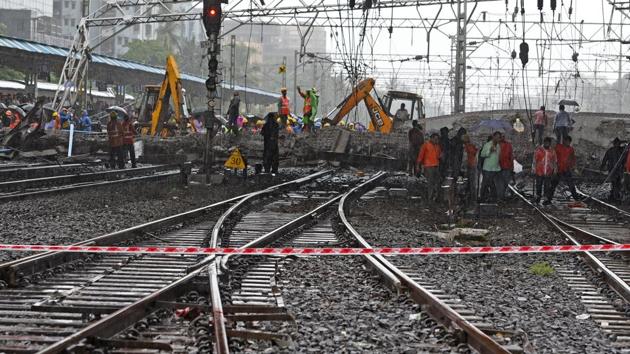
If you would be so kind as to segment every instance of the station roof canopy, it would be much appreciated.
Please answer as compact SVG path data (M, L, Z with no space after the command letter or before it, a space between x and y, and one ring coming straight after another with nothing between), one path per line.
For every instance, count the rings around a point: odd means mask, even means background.
M32 71L61 72L69 49L0 35L0 56L4 65L27 72ZM112 84L142 86L148 84L155 84L161 82L165 72L165 68L97 54L93 54L88 67L88 78ZM254 104L270 104L276 101L279 95L274 93L254 88L235 85L234 90L248 95ZM206 96L205 78L183 73L181 77L187 92ZM224 98L232 92L227 84L222 83L222 90Z

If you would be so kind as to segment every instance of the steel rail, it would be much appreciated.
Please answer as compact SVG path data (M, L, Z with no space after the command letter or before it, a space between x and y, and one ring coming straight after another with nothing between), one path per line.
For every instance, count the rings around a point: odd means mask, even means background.
M599 199L592 196L586 194L581 191L581 190L577 189L578 194L579 194L589 199L594 201L598 204L605 207L615 211L625 216L626 217L630 217L630 212L627 211L619 208L611 204L605 202Z
M218 269L220 265L221 257L210 256L191 269L197 269L202 266L211 262L209 274L210 280L210 290L212 302L212 308L213 324L215 339L215 352L222 354L227 354L229 351L227 332L220 294L218 278ZM309 181L326 176L333 172L330 170L325 170L303 178L285 183L279 186L281 188L268 189L254 193L244 198L236 203L225 212L221 216L215 224L213 228L211 236L210 247L217 247L221 234L224 229L224 224L226 220L235 214L235 212L241 208L253 199L268 195L284 188L291 186L298 186Z
M5 201L27 199L25 198L50 194L54 194L96 187L108 186L133 182L161 180L171 177L180 176L180 172L165 172L151 175L126 178L116 180L67 185L34 191L3 195L0 195L0 202Z
M30 178L28 174L35 174L39 173L52 171L53 172L59 171L70 170L80 168L89 168L90 166L85 164L77 163L71 164L52 164L33 166L21 166L17 167L0 169L0 180L10 177L15 178L24 178L22 179Z
M253 192L238 196L205 206L159 219L135 226L72 244L85 246L90 245L110 245L135 238L152 231L179 223L197 217L214 209L237 201L247 197L258 192ZM17 285L17 276L28 276L45 270L67 262L80 256L65 252L45 252L0 264L0 278L6 281L9 285L13 286ZM119 184L122 181L114 181Z
M347 205L347 201L359 193L364 192L375 183L388 175L384 172L380 172L365 182L354 188L344 195L339 203L338 214L347 231L365 248L372 248L361 236L357 237L358 233L348 221L346 215ZM402 283L384 264L385 260L382 255L364 255L365 259L368 263L381 277L386 284L393 290L399 292L403 287Z
M51 185L57 185L69 183L76 183L91 182L100 179L108 180L115 179L119 179L119 175L132 176L136 176L152 172L162 172L180 168L180 165L157 165L155 166L149 166L132 169L118 170L111 170L86 173L71 174L56 176L43 177L12 181L0 182L0 191L5 191L30 188L35 187L40 187L44 184Z
M466 335L466 340L469 346L481 353L495 353L508 354L509 352L485 333L476 327L445 303L443 302L382 256L377 256L376 259L381 263L381 267L376 267L377 270L385 269L387 273L381 275L387 278L391 273L403 287L410 292L411 298L417 303L422 305L423 309L435 320L445 326L457 329L461 329ZM346 212L350 208L346 203L347 199L357 198L370 188L379 179L371 179L347 194L340 203L338 211L342 223L345 228L357 241L362 246L366 248L373 248L354 228L347 219Z
M38 354L57 354L86 338L95 336L104 337L110 337L150 314L157 305L158 301L164 301L178 296L183 293L189 282L207 270L209 277L216 269L215 256L210 256L197 264L191 272L172 283L157 291L139 300L128 306L124 307L104 318L49 346L38 352ZM270 187L262 191L254 192L230 200L234 201L239 198L236 204L243 205L245 199L276 191L280 191L292 186L299 185L330 174L332 170L326 170L304 177ZM212 299L220 304L220 294L211 292ZM218 324L214 322L215 329ZM210 286L214 285L212 280ZM217 301L213 298L217 296Z
M579 241L565 230L562 226L576 233L588 238L594 239L598 242L617 244L617 243L577 227L546 213L528 199L513 186L510 185L509 187L515 195L533 208L551 225L555 228L567 239L576 245L582 245ZM603 262L590 252L581 252L580 254L585 261L596 273L601 275L609 286L615 290L616 293L628 303L630 303L630 285L624 281L616 274L606 266Z

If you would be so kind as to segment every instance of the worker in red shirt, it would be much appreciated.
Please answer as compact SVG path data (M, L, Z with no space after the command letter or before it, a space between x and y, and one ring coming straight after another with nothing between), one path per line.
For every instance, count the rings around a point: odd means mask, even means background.
M117 165L119 169L124 169L125 165L124 160L123 147L123 131L122 124L118 121L116 112L110 112L110 120L107 125L107 131L110 148L110 160L109 167L113 169Z
M541 106L539 111L535 112L534 128L534 132L537 143L537 147L538 146L542 145L544 133L545 133L545 129L547 125L547 116L545 110L545 106Z
M129 155L132 164L132 168L136 168L136 160L134 144L135 129L131 120L129 116L125 115L122 123L123 139L123 147L122 145L124 160L122 161L126 162L127 154Z
M536 194L534 202L539 203L541 199L543 187L544 186L546 200L542 204L547 205L551 204L553 188L552 187L552 179L556 173L557 169L557 158L555 150L551 148L552 138L546 136L543 141L543 145L538 147L535 151L532 170L535 174L536 183L535 184Z
M422 166L427 182L427 201L437 201L438 199L440 185L441 181L439 169L440 162L441 148L439 142L439 136L436 132L430 136L430 140L424 143L420 149L420 151L416 160L416 170L420 171L420 166Z
M581 200L576 190L572 175L572 171L575 167L576 163L575 150L571 145L572 139L570 136L566 136L562 143L558 143L555 148L557 159L557 173L552 182L552 198L560 181L562 181L567 185L574 200Z
M475 202L477 199L477 160L478 148L471 142L468 134L464 134L462 137L463 145L466 156L466 175L468 182L468 193L469 203Z
M506 192L510 181L512 180L513 176L514 163L513 148L511 143L505 139L505 134L502 133L500 139L500 145L499 164L501 169L499 177L500 187L497 191L497 199L500 200L505 198Z

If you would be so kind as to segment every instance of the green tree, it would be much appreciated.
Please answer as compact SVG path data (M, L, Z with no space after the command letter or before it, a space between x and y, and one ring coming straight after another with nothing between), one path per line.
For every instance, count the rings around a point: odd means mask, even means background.
M158 66L165 66L166 58L169 54L174 54L164 46L163 42L158 40L134 40L129 42L126 46L128 50L122 57L126 59L146 64Z
M19 71L10 68L3 65L0 65L0 80L4 80L23 81L24 79L24 74Z

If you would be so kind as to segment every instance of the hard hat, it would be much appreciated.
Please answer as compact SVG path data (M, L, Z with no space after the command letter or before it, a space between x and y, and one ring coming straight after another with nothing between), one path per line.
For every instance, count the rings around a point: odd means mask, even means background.
M111 113L110 111L110 118L117 118L117 116L116 112L112 111Z
M13 115L12 111L8 110L4 112L6 113L5 114L8 118L8 116L12 116Z
M330 123L326 123L325 122L324 127L330 127Z
M286 92L287 90L287 88L285 87L283 87L279 90L282 92Z
M54 117L57 117L58 115L58 114L56 111L52 113L53 118Z
M264 125L264 121L262 120L258 120L256 123L257 126L262 126Z

